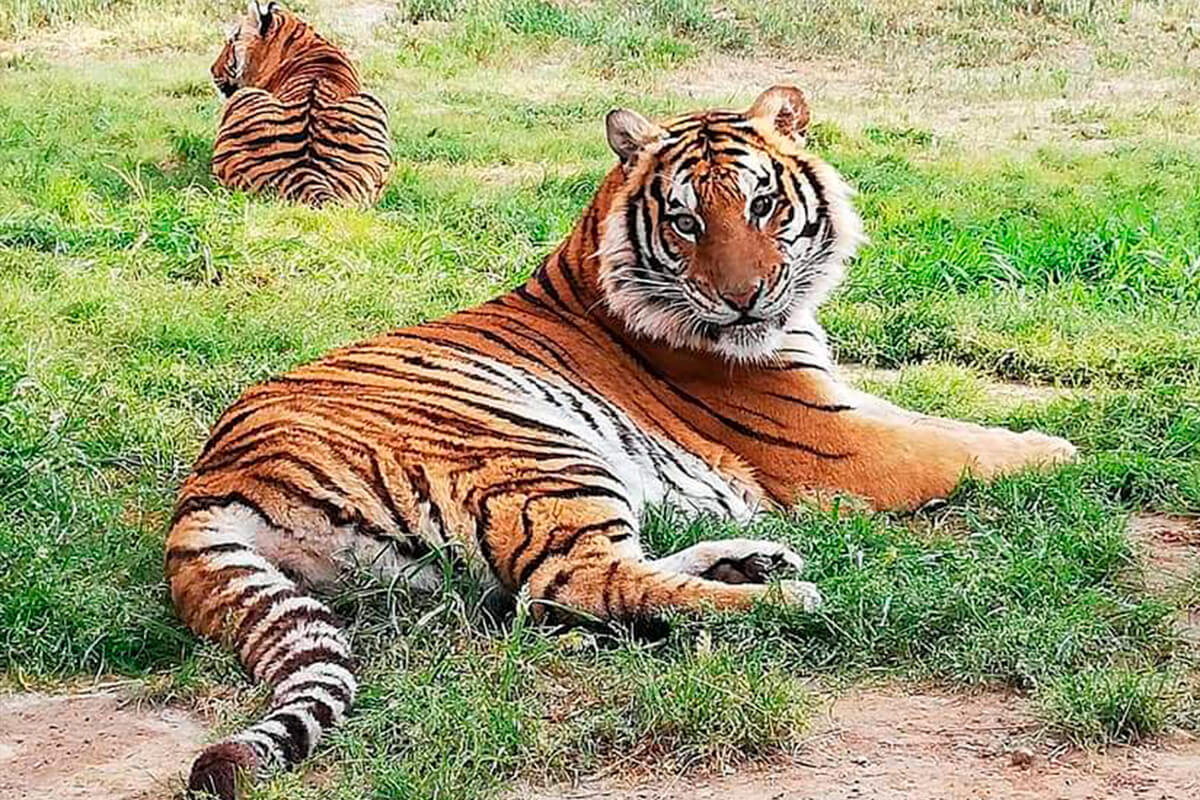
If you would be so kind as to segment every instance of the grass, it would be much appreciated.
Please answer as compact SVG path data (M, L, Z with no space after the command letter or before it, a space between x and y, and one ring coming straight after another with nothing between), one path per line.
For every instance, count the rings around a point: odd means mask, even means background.
M1076 674L1062 676L1044 693L1041 704L1043 713L1052 724L1061 728L1072 739L1086 746L1119 743L1137 743L1164 731L1172 721L1171 717L1183 697L1182 688L1168 677L1125 669L1085 670Z
M0 668L14 685L56 686L79 676L134 675L150 697L216 707L221 731L248 719L262 700L226 653L196 641L174 621L161 576L162 536L174 493L214 419L248 384L369 333L438 316L518 284L575 221L611 162L600 121L614 104L661 115L708 104L744 104L788 62L812 85L815 146L855 184L871 241L822 316L842 359L904 370L869 387L915 409L1067 435L1084 449L1080 463L1053 474L963 486L944 508L910 517L805 510L760 521L750 533L786 541L805 554L829 605L815 617L764 608L749 616L673 620L668 637L649 643L621 630L546 632L520 617L495 626L474 611L468 586L419 599L354 584L337 601L364 656L363 702L305 773L274 779L256 797L490 797L517 781L556 780L616 765L683 770L760 758L796 747L825 684L878 675L1021 690L1062 735L1090 744L1138 740L1174 724L1195 726L1195 650L1171 622L1195 591L1156 596L1138 585L1123 522L1137 510L1200 511L1200 159L1195 25L1185 3L957 0L933 15L926 0L723 3L416 0L366 23L326 2L296 4L355 52L368 83L391 109L397 170L376 209L312 211L224 192L207 175L218 103L205 72L236 3L176 0L154 9L123 3L13 3L0 15L0 233ZM662 511L644 535L655 553L744 531ZM1049 385L1061 391L1014 398L992 388L997 379Z

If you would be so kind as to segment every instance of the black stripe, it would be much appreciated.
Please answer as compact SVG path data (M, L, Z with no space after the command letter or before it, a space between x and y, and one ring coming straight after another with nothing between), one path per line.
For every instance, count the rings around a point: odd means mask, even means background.
M249 547L241 543L235 542L221 543L191 548L187 547L169 547L165 556L169 567L174 562L187 561L202 556L213 554L241 551L252 551Z
M271 683L277 685L290 676L306 667L321 663L337 665L349 670L353 666L348 658L325 646L319 646L294 653L287 658L270 669L270 677Z
M240 645L254 628L266 617L276 604L303 596L296 590L289 587L276 593L266 594L258 598L250 608L246 609L232 636L233 640ZM272 588L271 586L252 587L262 591Z
M267 628L259 633L252 652L247 655L245 662L250 672L255 674L258 663L266 654L273 647L292 631L299 628L306 623L317 621L323 622L340 631L340 623L331 612L323 608L316 609L305 606L299 606L288 610L271 621Z
M295 703L305 703L323 731L333 725L334 711L322 698L311 695L303 695L292 697L289 693L288 705Z
M547 537L545 544L541 551L523 567L517 581L517 587L523 586L548 558L555 555L568 555L579 539L586 535L602 532L615 527L629 527L629 523L625 520L617 518L611 518L601 522L593 523L577 528L567 539L556 544L551 537Z
M286 764L292 766L303 760L309 753L311 744L307 729L297 715L291 711L282 711L271 714L265 721L273 720L282 723L287 731L287 735L281 739L272 736L280 745Z
M193 513L204 510L209 510L215 507L224 508L237 504L243 505L255 512L264 521L271 523L271 519L256 502L252 501L243 493L235 491L215 495L202 494L194 495L189 495L178 504L171 520L172 527L185 517Z
M609 565L604 578L604 585L602 593L603 605L603 618L609 618L612 616L611 611L611 590L613 582L613 578L620 566L620 561L615 559Z
M305 693L317 688L324 690L332 698L342 703L343 707L349 707L352 701L350 693L342 683L332 676L328 675L322 675L309 680L303 681L292 686L282 698L282 702L290 702L293 697L300 699L306 699L311 696Z

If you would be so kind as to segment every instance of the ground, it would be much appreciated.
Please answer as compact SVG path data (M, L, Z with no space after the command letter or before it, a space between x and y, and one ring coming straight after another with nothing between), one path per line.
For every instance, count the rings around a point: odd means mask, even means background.
M162 579L162 539L174 492L217 414L248 385L344 342L479 301L523 280L578 216L612 159L603 139L603 113L621 104L654 116L711 105L745 106L771 82L801 85L813 106L812 145L855 185L870 241L821 317L852 380L911 408L1071 437L1082 449L1079 463L1048 474L963 485L945 506L909 516L806 509L758 522L752 534L784 540L805 555L828 606L812 618L763 608L749 616L675 620L666 640L644 643L623 630L546 632L521 615L494 627L476 614L469 585L417 599L351 580L334 601L363 657L363 696L352 718L302 771L268 781L255 798L425 798L657 796L836 797L1193 797L1200 712L1200 187L1200 19L1188 1L818 0L811 2L448 0L292 3L355 55L369 85L391 110L397 169L377 208L308 210L221 191L207 176L218 103L206 70L241 2L54 0L0 6L0 651L0 796L144 796L170 795L197 749L252 716L263 698L221 648L196 642L172 616ZM656 553L742 530L662 510L644 532Z

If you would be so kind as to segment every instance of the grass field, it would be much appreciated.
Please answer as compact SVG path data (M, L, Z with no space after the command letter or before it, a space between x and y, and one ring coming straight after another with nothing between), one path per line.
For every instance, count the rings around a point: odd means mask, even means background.
M666 641L642 644L620 632L555 635L518 618L493 630L454 586L435 598L402 597L368 585L348 585L337 606L353 623L366 683L357 711L303 774L278 777L257 798L468 798L496 796L511 780L564 778L615 763L684 770L771 756L795 745L823 686L883 677L956 687L1009 686L1033 699L1049 727L1084 744L1139 740L1174 726L1200 727L1197 647L1173 621L1200 600L1200 573L1167 592L1148 591L1124 524L1132 512L1200 513L1200 55L1200 15L1187 0L818 0L811 2L440 0L387 3L291 2L356 55L368 84L391 108L397 170L377 209L313 211L224 192L207 177L218 103L206 70L239 3L5 0L0 21L0 667L11 686L54 687L112 674L138 678L147 697L202 708L222 731L253 715L259 696L224 652L198 643L173 619L162 578L162 537L175 490L218 413L249 384L363 335L440 315L519 284L572 224L613 160L603 140L603 112L620 104L651 114L749 102L765 85L787 78L808 90L815 117L814 146L857 187L870 241L823 317L841 360L903 371L867 386L913 408L1067 436L1082 448L1082 460L1053 474L963 487L945 508L912 517L806 510L760 522L754 534L786 541L806 556L829 605L814 617L767 610L745 617L676 621ZM664 511L645 532L657 552L738 530ZM1059 387L1055 392L993 391L999 381Z

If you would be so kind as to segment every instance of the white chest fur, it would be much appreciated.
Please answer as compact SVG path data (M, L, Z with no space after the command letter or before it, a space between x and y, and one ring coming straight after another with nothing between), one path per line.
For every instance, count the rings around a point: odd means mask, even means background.
M708 466L701 458L672 441L644 430L612 402L558 378L549 378L506 364L479 357L463 363L486 385L489 401L502 403L513 411L564 432L618 480L623 494L639 514L651 505L672 505L693 513L709 513L742 521L750 520L759 509L736 482Z

